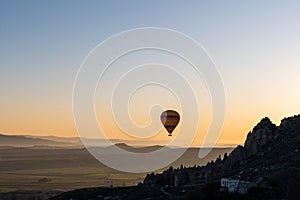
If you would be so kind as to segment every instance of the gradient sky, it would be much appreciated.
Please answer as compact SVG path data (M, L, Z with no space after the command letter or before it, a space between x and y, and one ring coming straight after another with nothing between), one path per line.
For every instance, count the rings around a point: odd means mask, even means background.
M82 61L93 47L108 37L121 31L133 28L151 26L168 28L180 31L192 37L204 46L216 64L223 79L227 101L227 113L223 131L219 140L220 144L243 143L246 135L262 117L267 116L278 125L283 117L300 114L300 23L300 1L188 1L125 1L9 1L0 2L0 132L7 134L19 134L73 136L77 136L72 114L72 88L76 73Z

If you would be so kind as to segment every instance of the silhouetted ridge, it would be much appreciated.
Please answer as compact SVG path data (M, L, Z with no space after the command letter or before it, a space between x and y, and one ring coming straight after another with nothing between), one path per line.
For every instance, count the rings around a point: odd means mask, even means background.
M263 118L253 129L253 132L257 131L261 129L268 129L274 131L275 131L277 127L275 126L277 125L273 124L271 120L267 117Z
M204 166L196 166L193 168L170 169L160 174L156 174L147 175L143 184L176 185L190 185L213 182L219 183L220 179L224 177L229 177L253 182L262 188L269 188L267 195L283 198L287 192L286 188L294 188L289 191L292 197L298 196L295 192L300 188L293 186L299 184L300 168L300 153L299 149L300 139L300 115L295 116L286 118L282 120L280 126L273 124L269 118L263 118L248 134L244 146L239 145L228 155L226 154L222 160L220 155L215 161L211 161Z

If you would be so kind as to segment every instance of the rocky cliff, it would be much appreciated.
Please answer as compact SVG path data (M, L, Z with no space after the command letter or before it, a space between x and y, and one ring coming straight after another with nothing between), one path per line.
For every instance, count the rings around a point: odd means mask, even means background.
M174 185L197 184L214 180L218 180L222 177L234 177L259 183L262 183L268 180L272 175L278 171L284 171L288 166L292 166L290 170L299 172L299 160L300 156L299 152L300 128L300 115L290 117L282 120L279 126L274 125L269 118L263 118L248 134L244 146L238 146L228 155L220 156L214 161L209 162L206 166L196 166L192 168L173 169L171 168L160 174L151 174L146 177L143 184Z
M261 146L262 147L267 143L274 140L276 134L277 128L275 124L273 124L269 118L263 118L253 129L253 131L248 133L247 138L244 145L244 148L248 156L253 155L257 153L261 150Z

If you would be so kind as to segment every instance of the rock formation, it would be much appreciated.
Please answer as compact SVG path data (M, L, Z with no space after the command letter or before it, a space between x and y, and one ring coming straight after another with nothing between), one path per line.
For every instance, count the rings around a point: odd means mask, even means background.
M244 147L248 156L253 155L255 155L260 149L260 148L268 142L273 140L275 137L275 135L277 128L275 124L273 124L269 118L263 118L253 129L253 131L248 133L247 138L245 142Z
M145 185L151 184L166 185L176 185L196 184L202 181L214 178L220 178L238 170L239 172L238 177L245 176L245 179L249 179L254 174L259 174L261 170L266 170L278 168L278 167L274 161L266 161L268 166L272 162L272 167L264 167L260 169L252 167L251 168L242 170L242 166L250 162L261 157L266 153L276 148L276 145L282 146L284 142L290 142L291 138L300 135L300 115L292 117L286 118L282 120L280 126L273 124L269 118L263 118L248 134L244 146L238 146L228 155L226 154L222 160L220 155L216 160L208 163L204 166L196 166L192 168L186 168L182 167L178 169L171 170L169 169L160 174L153 174L147 175L144 181ZM260 164L266 162L263 160ZM287 152L291 151L295 150L287 150ZM259 177L257 179L261 181ZM272 154L271 154L273 156L277 156Z

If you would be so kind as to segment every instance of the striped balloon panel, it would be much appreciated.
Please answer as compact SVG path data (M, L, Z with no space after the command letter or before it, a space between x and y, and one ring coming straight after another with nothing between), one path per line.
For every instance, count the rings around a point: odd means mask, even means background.
M180 118L179 114L175 111L171 110L166 110L168 111L164 111L161 115L161 120L164 126L169 133L172 133L174 129L175 129L178 124L180 120Z

